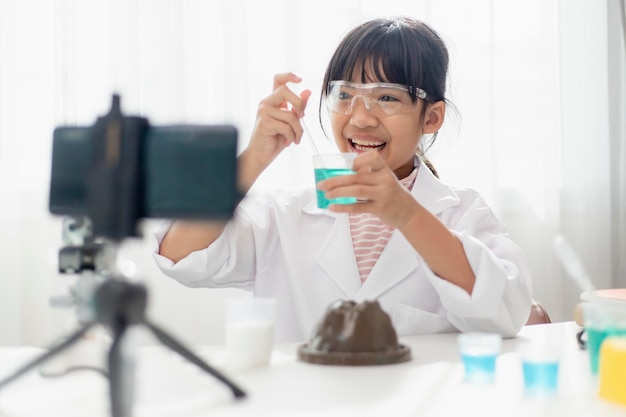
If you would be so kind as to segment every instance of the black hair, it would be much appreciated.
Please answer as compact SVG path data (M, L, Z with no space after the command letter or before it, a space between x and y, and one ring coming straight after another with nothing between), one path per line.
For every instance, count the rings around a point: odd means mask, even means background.
M401 84L407 87L414 103L418 100L416 88L420 88L427 93L426 101L432 103L440 101L448 102L445 97L449 59L447 47L439 35L431 28L423 22L405 17L398 17L390 19L382 18L368 21L351 30L343 39L335 51L327 67L323 83L319 110L321 115L322 104L330 91L330 82L334 80L344 80L362 82L380 81ZM437 135L435 132L426 150L434 143ZM418 155L425 159L422 145ZM427 106L423 106L421 117L424 117ZM431 164L429 168L437 175ZM367 78L375 76L375 80Z

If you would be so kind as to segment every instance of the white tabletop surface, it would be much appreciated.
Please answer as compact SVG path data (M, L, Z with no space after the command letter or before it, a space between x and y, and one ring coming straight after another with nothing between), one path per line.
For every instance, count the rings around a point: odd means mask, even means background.
M193 349L204 359L222 371L248 393L248 398L238 401L233 399L229 390L210 375L204 373L169 350L159 347L141 347L136 356L134 417L237 416L454 416L458 415L535 417L540 416L626 416L626 407L605 401L597 397L597 381L591 374L586 350L581 352L576 343L575 334L579 328L573 322L524 327L519 337L532 337L541 332L562 333L564 347L559 376L559 390L556 395L543 398L528 397L524 393L520 358L516 351L517 339L504 340L497 364L495 383L490 385L471 385L463 381L463 369L458 352L455 334L439 334L402 338L401 343L411 346L413 360L393 365L359 367L316 365L301 362L296 359L297 344L276 345L269 366L235 371L224 365L222 346L204 347ZM34 416L95 417L109 415L107 379L91 371L76 371L61 377L45 378L33 370L0 391L0 417ZM35 348L0 348L0 379L43 351Z

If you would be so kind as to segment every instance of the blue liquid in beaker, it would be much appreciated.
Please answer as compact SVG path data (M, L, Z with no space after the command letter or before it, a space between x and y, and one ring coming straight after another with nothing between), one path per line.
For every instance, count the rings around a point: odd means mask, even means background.
M558 362L531 362L523 361L523 368L524 386L527 394L534 396L548 395L556 393L558 385Z
M316 190L317 196L318 208L328 208L329 204L353 204L357 202L357 199L354 197L342 197L329 200L325 197L325 192L318 189ZM322 180L336 176L341 175L349 175L355 173L350 169L336 169L316 168L314 170L316 183Z
M474 355L462 354L461 356L464 364L465 372L465 381L472 383L492 383L495 379L495 368L497 355L495 354Z

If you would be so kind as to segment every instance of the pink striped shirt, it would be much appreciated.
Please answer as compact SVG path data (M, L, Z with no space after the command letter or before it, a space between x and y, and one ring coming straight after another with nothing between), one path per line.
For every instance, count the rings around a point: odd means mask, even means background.
M361 281L364 282L368 276L393 233L394 229L381 222L379 218L369 213L349 214L351 236ZM415 168L410 175L400 181L403 186L411 190L417 174L417 168Z

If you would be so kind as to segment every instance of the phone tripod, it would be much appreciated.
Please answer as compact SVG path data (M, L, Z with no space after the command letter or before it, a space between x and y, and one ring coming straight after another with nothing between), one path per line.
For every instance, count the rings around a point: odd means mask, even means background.
M132 325L142 325L148 328L160 342L228 386L237 400L246 396L245 392L205 362L173 337L145 318L145 312L147 301L147 290L143 285L130 283L120 279L112 278L102 283L95 293L93 302L96 314L96 320L86 324L63 340L52 346L50 350L21 367L11 375L0 381L0 389L34 368L78 342L93 326L100 324L109 328L113 336L113 340L108 353L108 365L111 412L112 417L130 417L132 409L132 381L125 372L124 365L124 355L122 349L122 343L128 327Z
M89 285L87 297L79 297L81 311L88 315L78 330L53 346L48 351L0 381L0 389L30 370L76 343L95 325L104 325L114 337L107 355L112 417L130 417L132 409L132 378L127 377L130 371L123 343L129 326L144 325L164 344L228 386L236 398L243 398L247 394L171 336L146 319L147 291L144 286L128 283L116 269L116 252L123 239L140 237L138 222L146 218L160 218L228 221L232 216L239 197L235 178L237 132L230 131L227 142L218 134L193 136L199 130L192 126L184 126L180 129L155 129L145 117L127 116L122 113L120 96L113 93L110 111L88 127L57 127L54 132L49 207L51 214L73 216L64 225L64 240L72 245L62 249L59 255L59 272L77 274L88 271L98 279L97 285ZM161 138L160 132L172 137L174 148L185 152L180 154L196 159L187 146L189 131L195 139L213 141L201 144L213 154L210 165L202 159L203 178L189 180L187 171L181 168L178 180L172 183L170 175L155 175L150 167L161 164L161 158L175 160L176 154L166 155L153 138ZM207 189L205 181L224 174L222 162L229 166L228 179ZM175 192L183 190L186 197L178 204ZM200 184L199 188L187 188L192 184Z

